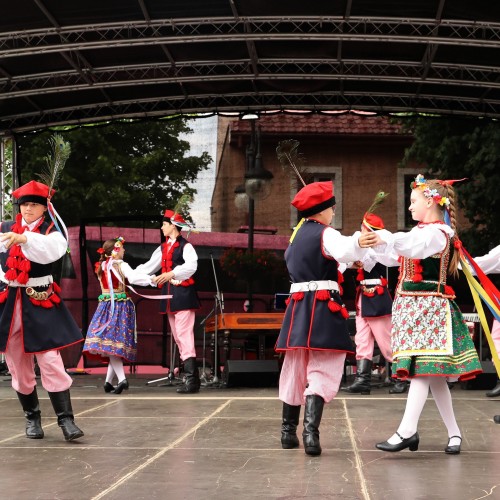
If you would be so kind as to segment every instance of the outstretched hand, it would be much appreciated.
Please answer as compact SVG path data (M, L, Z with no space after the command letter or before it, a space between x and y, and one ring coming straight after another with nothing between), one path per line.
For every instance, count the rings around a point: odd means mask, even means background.
M27 242L27 238L24 234L20 234L12 232L6 232L8 233L4 233L0 236L0 240L5 246L8 250L11 246L18 244L23 244Z
M376 246L382 244L383 242L378 234L374 232L369 232L371 233L364 233L360 235L358 242L360 247L363 248L368 248Z

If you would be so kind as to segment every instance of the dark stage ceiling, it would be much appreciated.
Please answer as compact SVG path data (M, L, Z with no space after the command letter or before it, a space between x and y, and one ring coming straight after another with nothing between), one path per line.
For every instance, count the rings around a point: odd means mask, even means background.
M353 110L380 113L418 112L497 118L500 114L500 3L490 0L316 0L308 1L288 0L16 0L2 3L0 21L0 133L19 132L61 124L87 123L120 118L160 117L178 114L284 110L330 112Z

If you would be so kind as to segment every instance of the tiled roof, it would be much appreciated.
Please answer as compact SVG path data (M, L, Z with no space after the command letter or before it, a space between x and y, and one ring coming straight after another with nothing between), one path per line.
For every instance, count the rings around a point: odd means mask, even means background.
M281 113L273 115L265 115L260 117L257 122L262 134L269 135L277 135L293 133L297 135L392 135L401 134L401 125L389 123L389 118L384 116L362 116L349 113L336 115L329 115L312 113L308 115L297 115ZM248 135L251 129L251 120L238 120L231 123L231 132L233 136L240 135Z

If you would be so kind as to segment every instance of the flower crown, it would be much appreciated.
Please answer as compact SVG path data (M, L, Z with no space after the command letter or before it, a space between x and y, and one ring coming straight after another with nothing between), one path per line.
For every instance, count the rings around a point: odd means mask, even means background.
M124 238L120 236L121 237L117 237L115 242L114 247L111 253L111 257L115 260L120 250L125 242L125 240Z
M416 189L418 188L422 190L425 197L432 198L435 202L441 206L449 207L450 201L448 197L443 196L438 193L437 189L431 189L428 184L427 181L422 174L418 174L415 179L410 185L411 189Z

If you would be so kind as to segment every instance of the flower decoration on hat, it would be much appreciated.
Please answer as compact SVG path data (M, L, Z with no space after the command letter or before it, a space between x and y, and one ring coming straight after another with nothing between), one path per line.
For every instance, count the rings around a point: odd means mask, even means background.
M111 257L114 259L116 259L125 242L125 240L122 236L118 237L117 236L115 244L111 253Z
M450 205L450 201L448 197L443 196L438 193L437 189L431 189L428 184L427 180L425 178L422 174L418 174L415 179L410 185L411 189L420 189L423 193L426 198L433 199L435 203L441 206L447 207Z

